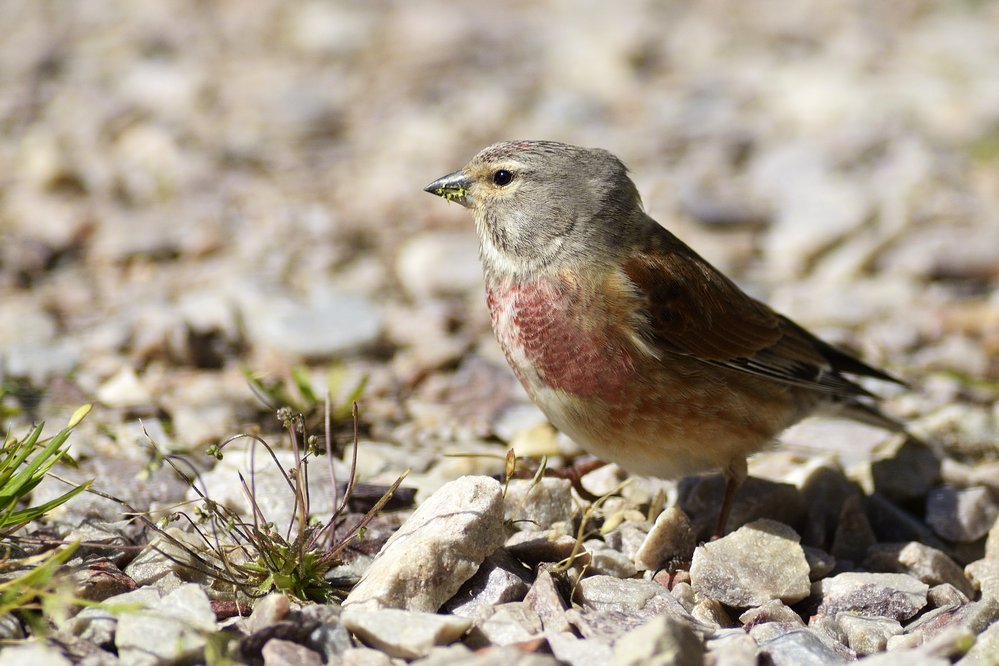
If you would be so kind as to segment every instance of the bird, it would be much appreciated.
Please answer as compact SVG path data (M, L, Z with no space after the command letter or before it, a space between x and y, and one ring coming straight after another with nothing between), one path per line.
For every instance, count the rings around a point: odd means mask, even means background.
M821 414L845 417L895 432L904 432L904 425L880 411L875 396L847 375L903 384L901 380L824 341L747 293L645 212L639 192L622 161L608 151L551 141L520 140L500 142L482 149L463 167L428 184L425 191L471 209L478 238L488 308L494 333L513 372L552 425L602 461L612 462L632 474L670 479L720 469L727 484L714 536L723 535L737 490L747 476L747 456L768 447L783 430L807 416Z

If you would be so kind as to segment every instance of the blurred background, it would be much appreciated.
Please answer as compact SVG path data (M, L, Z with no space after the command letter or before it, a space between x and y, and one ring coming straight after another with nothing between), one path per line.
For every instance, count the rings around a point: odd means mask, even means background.
M134 417L164 446L181 451L217 441L256 419L267 425L243 375L246 369L280 379L298 364L322 381L331 365L344 377L369 376L362 408L373 476L392 464L391 446L420 441L417 470L434 465L432 442L511 440L539 418L513 383L492 341L481 291L476 245L468 212L421 192L426 183L463 165L478 149L499 139L542 138L607 148L628 164L651 214L754 293L811 328L914 381L918 390L893 396L888 409L977 458L995 455L999 414L999 3L971 0L622 2L512 1L465 6L452 2L6 0L0 4L0 350L6 419L50 418L84 401L99 400L101 431L77 446L145 459L126 444L141 438Z

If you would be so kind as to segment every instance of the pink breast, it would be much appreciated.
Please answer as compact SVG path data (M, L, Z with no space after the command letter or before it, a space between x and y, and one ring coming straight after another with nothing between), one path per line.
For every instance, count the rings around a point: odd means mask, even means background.
M609 318L607 304L602 302L598 295L588 295L568 280L553 281L511 285L487 290L487 299L495 332L509 361L528 390L533 392L533 381L585 398L601 398L613 404L627 399L622 390L633 378L635 371L632 357L618 332L619 326Z

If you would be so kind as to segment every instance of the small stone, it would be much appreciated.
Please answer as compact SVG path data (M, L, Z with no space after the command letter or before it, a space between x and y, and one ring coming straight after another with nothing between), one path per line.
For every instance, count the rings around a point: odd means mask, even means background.
M974 596L974 590L961 568L949 557L944 552L917 542L910 542L905 544L878 544L869 549L863 563L866 569L876 572L907 573L932 586L948 583L955 587L968 597Z
M525 531L547 529L555 523L572 521L574 513L574 505L571 493L571 484L568 480L549 477L544 477L539 480L511 480L507 485L504 503L504 519L513 522L518 528Z
M478 255L478 241L474 234L469 232L452 232L430 231L409 238L400 250L395 266L401 285L413 298L420 299L430 296L457 295L481 291L483 278Z
M854 615L847 613L840 613L835 619L847 637L847 645L859 656L872 654L885 650L889 637L903 633L902 627L897 620L885 618L871 618Z
M265 644L261 652L265 666L321 666L324 662L318 653L304 646L290 641L278 639L272 639Z
M312 295L311 302L304 303L295 301L287 297L255 294L248 293L241 303L243 320L252 345L276 351L286 356L306 358L327 358L361 349L376 342L382 326L381 315L370 301L362 296L325 289Z
M7 646L3 649L0 658L0 666L71 666L72 662L63 655L62 651L55 647L42 643L32 641L15 645Z
M734 631L730 633L720 633L716 636L711 638L707 641L706 648L705 663L715 666L757 666L759 662L759 647L754 639L741 631Z
M623 553L608 547L602 540L595 539L584 542L584 546L590 557L589 568L596 575L608 575L620 578L630 578L636 575L638 571L632 560Z
M957 662L957 666L994 666L997 662L996 655L999 655L999 622L995 622L976 637L974 644L961 660Z
M516 561L504 550L500 549L486 559L474 576L464 583L461 589L442 607L442 611L463 617L474 618L480 609L487 606L522 600L530 588L530 569Z
M902 502L916 498L923 497L940 478L940 462L935 453L925 444L917 440L898 436L890 439L876 453L877 457L870 463L870 472L874 491L892 500Z
M344 607L355 606L367 608L400 608L433 612L456 593L463 583L473 576L484 559L502 545L504 539L502 487L496 480L486 477L463 477L447 484L427 499L385 544L372 564L344 602Z
M746 525L729 535L699 547L695 550L690 570L691 583L695 591L703 596L717 599L728 606L741 607L760 605L772 599L778 599L790 603L799 601L809 595L809 569L797 534L789 527L771 520L762 519Z
M868 549L877 542L877 537L864 511L861 497L853 494L844 501L835 531L831 548L831 554L838 560L845 560L857 563L863 559Z
M994 525L999 514L999 508L987 488L980 486L964 489L958 489L948 486L932 489L927 497L926 510L926 523L941 537L953 542L966 543L975 541L987 534Z
M207 635L216 630L215 615L205 591L197 584L185 584L160 599L148 610L126 612L119 617L115 638L115 643L121 660L134 664L151 664L198 659L203 652Z
M670 592L679 603L690 613L696 605L697 601L697 596L689 582L682 581L674 583Z
M667 616L659 616L621 636L614 645L614 649L612 662L613 666L699 666L703 662L704 648L702 640L687 624Z
M965 568L965 573L972 582L981 592L983 598L999 599L999 559L983 559L970 563Z
M921 616L906 627L906 633L920 635L925 641L936 638L954 629L959 629L963 632L972 635L977 634L982 631L999 617L999 600L991 598L956 607L946 607L933 610Z
M593 640L582 639L572 632L566 631L565 632L547 633L546 638L552 653L560 663L572 666L606 666L614 656L610 644Z
M801 493L805 501L807 516L802 524L802 544L829 549L836 531L844 502L850 497L861 495L856 483L848 479L838 465L824 464L811 469L801 483Z
M888 647L889 651L865 657L858 662L864 666L950 666L951 660L926 654L916 649L918 645L910 646L905 644L906 636L896 636L889 639Z
M271 593L256 602L250 615L246 622L246 629L248 633L252 634L262 630L284 619L288 614L291 608L290 600L284 593Z
M830 664L846 663L848 659L836 651L825 642L813 631L807 628L797 628L759 643L760 651L768 655L774 666L822 666ZM758 626L757 628L772 626L768 624Z
M828 575L836 567L836 560L832 555L819 548L808 546L803 546L803 550L809 567L809 576L812 581L818 580Z
M944 583L931 587L928 593L928 600L931 605L938 608L963 605L970 601L970 597L966 595L954 586L948 583Z
M616 611L628 614L640 620L666 613L685 620L692 620L687 612L665 587L655 582L641 579L619 579L608 576L592 576L579 581L576 586L574 600L586 609Z
M371 610L361 606L345 607L341 617L344 625L362 641L385 652L391 656L410 660L427 655L433 646L454 643L473 625L470 619L424 612L386 608Z
M487 645L509 645L527 641L540 634L543 629L541 617L526 602L511 602L497 605L485 611L478 617L466 642L471 647L481 647Z
M805 626L804 622L798 614L779 600L774 599L767 602L758 607L749 609L739 616L740 622L747 628L751 628L756 625L771 622L778 622Z
M912 576L905 574L847 572L819 581L816 585L816 593L820 602L817 612L832 616L844 612L870 617L884 617L903 620L910 618L926 605L928 586Z
M354 647L348 649L342 654L340 663L344 666L393 666L395 662L385 653L371 648L363 647Z
M98 388L96 397L100 402L109 407L116 408L124 408L146 406L151 404L152 400L151 395L148 389L139 378L133 369L129 367L123 367L114 375L108 379Z
M535 580L524 600L538 615L546 632L561 632L570 630L570 626L565 616L566 605L556 586L554 578L546 568L540 568Z
M660 513L635 556L635 563L638 568L644 570L656 570L664 563L674 559L690 559L696 544L696 537L689 519L682 509L676 506L670 506Z
M732 620L721 603L714 599L708 598L702 600L695 605L691 611L691 615L696 619L708 625L712 625L718 627L729 627L733 624Z

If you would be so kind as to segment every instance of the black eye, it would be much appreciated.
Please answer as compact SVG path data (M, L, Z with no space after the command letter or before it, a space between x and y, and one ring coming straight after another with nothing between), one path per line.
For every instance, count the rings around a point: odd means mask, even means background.
M495 172L493 176L493 181L495 185L502 187L508 185L514 179L514 174L508 170L500 169Z

